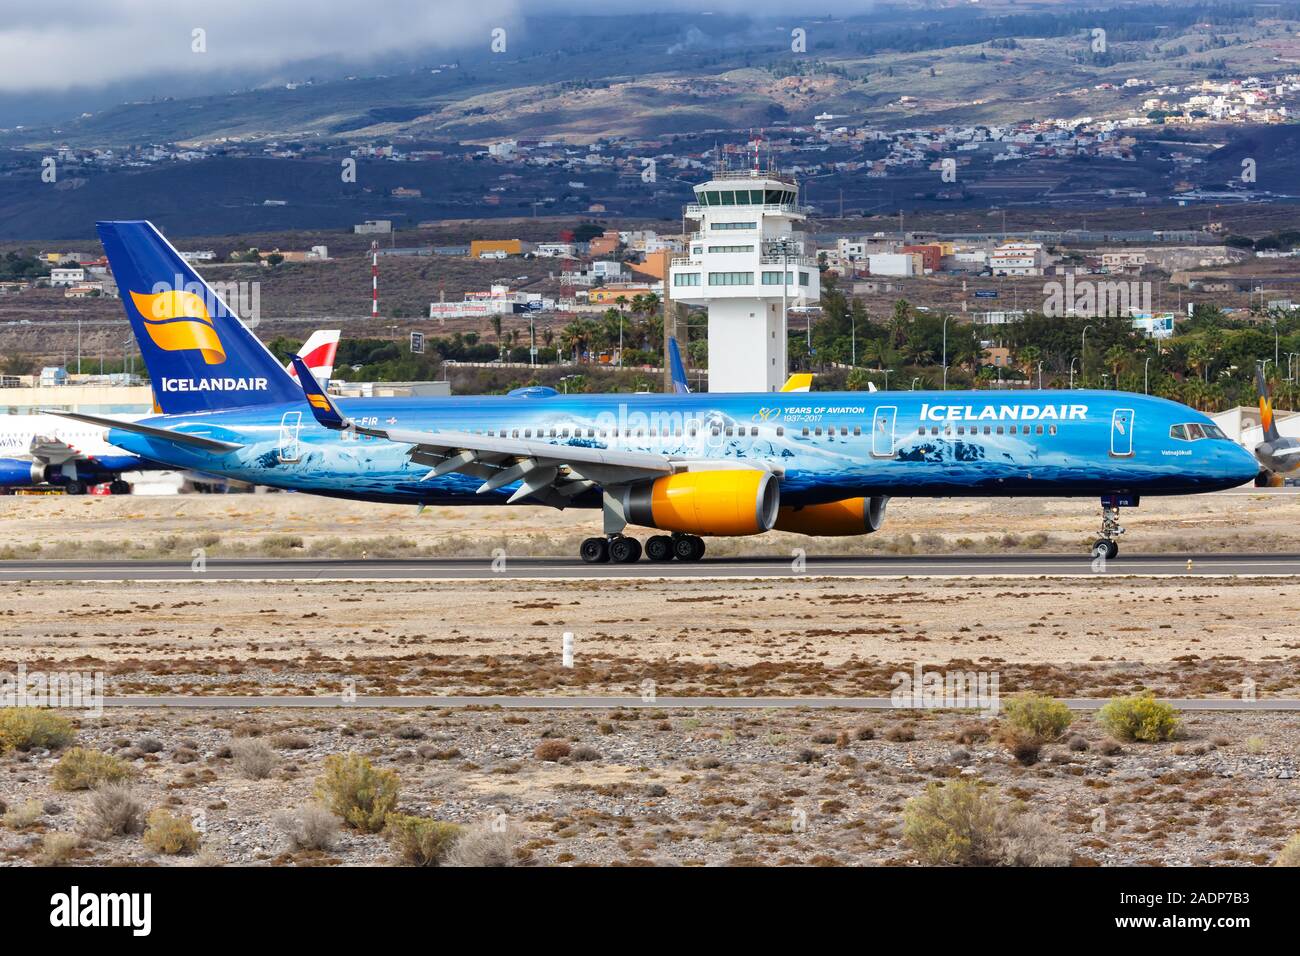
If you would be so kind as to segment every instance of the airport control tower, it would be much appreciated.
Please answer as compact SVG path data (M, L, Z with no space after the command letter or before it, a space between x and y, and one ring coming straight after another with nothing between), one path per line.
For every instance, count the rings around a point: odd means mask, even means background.
M820 301L820 282L815 258L805 255L804 237L794 227L805 219L805 211L798 204L798 188L793 179L770 169L760 169L756 163L752 169L719 169L709 181L695 187L696 202L686 207L685 216L698 222L698 230L691 237L688 257L672 259L670 270L672 300L707 307L709 388L710 392L778 392L788 377L786 316L789 307Z

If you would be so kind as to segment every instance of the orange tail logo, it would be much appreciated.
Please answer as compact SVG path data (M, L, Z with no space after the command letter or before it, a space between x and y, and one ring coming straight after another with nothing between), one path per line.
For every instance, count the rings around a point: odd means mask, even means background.
M1259 405L1261 420L1261 425L1266 434L1272 427L1272 420L1273 418L1270 398L1260 394L1259 401Z
M144 294L131 291L131 297L144 322L145 327L153 343L165 351L199 350L208 365L224 363L226 356L207 309L201 297L194 293L183 291L169 291L152 294Z

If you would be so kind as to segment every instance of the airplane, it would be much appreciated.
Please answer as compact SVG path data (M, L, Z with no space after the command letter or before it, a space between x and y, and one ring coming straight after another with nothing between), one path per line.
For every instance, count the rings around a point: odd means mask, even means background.
M81 495L92 485L108 483L111 494L127 494L131 487L122 477L124 473L172 469L171 465L149 460L110 443L106 438L107 427L73 422L52 414L0 415L0 494L11 493L14 489L46 485L59 486L67 495ZM340 334L340 330L315 330L299 350L316 379L327 386L333 370ZM290 362L284 369L296 380L297 373ZM134 415L125 420L137 420L146 416Z
M687 394L691 392L682 360L679 345L675 337L669 337L670 376L674 394ZM791 373L782 388L781 392L810 392L813 377L812 373ZM875 387L871 385L871 391L875 391Z
M503 396L332 399L296 358L297 384L149 221L103 221L97 225L163 413L134 423L71 412L64 417L109 427L110 441L146 458L249 482L339 498L418 505L535 504L600 510L603 534L583 540L579 557L588 563L702 559L705 537L760 534L773 529L812 535L861 535L879 530L890 497L1093 497L1102 501L1102 527L1091 553L1110 558L1118 554L1119 509L1138 505L1142 495L1192 494L1232 488L1255 478L1256 461L1197 410L1156 397L1106 390L825 393L563 395L542 386ZM630 524L658 531L643 544L625 531ZM175 275L184 289L166 287Z
M1300 468L1300 440L1282 436L1273 413L1272 405L1263 365L1259 364L1256 370L1256 376L1260 416L1260 426L1263 440L1254 446L1254 455L1260 465L1269 472L1280 474L1288 474Z

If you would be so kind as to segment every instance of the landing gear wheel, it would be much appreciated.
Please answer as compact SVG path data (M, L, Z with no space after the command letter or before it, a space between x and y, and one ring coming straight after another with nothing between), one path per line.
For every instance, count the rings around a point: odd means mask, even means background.
M665 562L670 561L674 558L673 539L665 535L655 535L647 539L644 548L644 552L647 559L653 562Z
M605 538L599 537L592 537L584 540L580 547L580 556L584 563L592 564L609 562L610 556L609 544Z
M622 536L618 536L610 541L608 547L609 559L615 563L626 564L634 563L641 557L642 547L638 539Z
M64 491L65 495L81 495L85 493L85 487L82 482L73 480L64 484Z
M673 543L673 550L676 557L683 561L698 561L703 557L705 550L705 544L700 537L693 535L674 536Z
M1118 554L1119 550L1116 538L1126 532L1119 522L1119 507L1108 503L1103 498L1101 537L1095 540L1091 549L1091 553L1094 558L1114 559Z
M131 489L129 483L121 479L115 479L110 484L110 493L113 495L124 495L129 494Z

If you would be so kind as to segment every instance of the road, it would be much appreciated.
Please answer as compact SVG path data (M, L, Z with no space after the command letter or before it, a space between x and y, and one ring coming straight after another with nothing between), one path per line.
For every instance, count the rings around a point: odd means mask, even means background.
M186 561L130 560L116 561L48 560L0 561L0 582L22 581L279 580L352 580L585 579L684 578L714 580L766 577L1025 577L1105 574L1147 576L1300 576L1300 554L1171 554L1122 556L1106 563L1103 572L1088 555L974 555L970 556L870 557L808 557L802 569L796 569L794 558L709 558L697 563L653 563L643 560L633 565L585 565L576 558L505 558L495 564L490 558L363 559L209 559L200 571Z
M559 696L413 696L358 697L346 701L338 696L158 696L105 697L104 708L202 709L309 708L429 708L586 709L643 708L670 709L796 709L897 710L890 698L837 697L665 697ZM1230 698L1206 698L1202 699L1173 699L1169 701L1181 711L1300 711L1300 699L1245 700ZM1072 710L1087 711L1097 710L1108 701L1103 698L1071 698L1063 700Z

